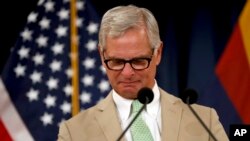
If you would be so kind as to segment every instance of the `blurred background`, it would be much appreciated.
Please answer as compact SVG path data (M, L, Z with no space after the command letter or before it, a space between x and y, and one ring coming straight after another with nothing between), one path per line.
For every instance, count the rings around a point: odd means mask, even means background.
M155 16L158 22L160 30L161 38L164 44L164 49L162 61L158 69L157 77L158 85L170 93L181 98L184 90L190 88L196 90L199 96L197 103L212 107L216 109L223 125L228 133L231 124L241 123L250 123L249 97L250 77L249 61L250 55L250 47L248 42L250 35L245 31L249 31L249 3L247 12L248 18L241 20L243 10L247 3L245 0L229 0L205 1L191 0L187 1L183 0L179 1L170 0L164 1L157 0L151 1L129 0L85 0L85 10L89 10L83 16L84 21L82 26L87 26L87 20L90 24L92 20L98 23L105 12L114 6L132 4L142 7L148 8ZM36 52L34 43L25 44L20 38L20 33L27 27L36 29L34 25L27 25L27 19L29 14L33 11L41 11L38 7L38 1L34 0L27 0L25 1L7 1L1 2L0 15L1 20L0 33L0 47L1 51L0 68L4 85L14 107L18 107L19 104L28 103L27 96L27 91L32 88L27 88L22 85L31 85L35 90L42 88L36 84L19 79L15 80L15 75L12 69L17 66L18 62L22 65L28 61L22 62L18 58L18 49L24 46L31 47L30 52ZM57 126L52 127L52 123L46 123L40 118L46 108L43 102L37 110L42 107L43 112L39 114L35 113L35 109L28 109L29 113L22 114L30 105L23 106L17 110L31 135L31 137L40 140L55 140L57 131ZM87 89L81 82L80 87L81 98L80 107L84 109L96 103L100 97L94 95L86 97L86 93L98 93ZM54 116L53 121L58 122L71 116L71 111L65 114L61 107L61 113ZM46 137L41 137L39 130L46 130L49 124L52 132ZM46 14L46 10L42 9L43 10L37 18L37 22L46 16L52 16ZM58 93L55 91L39 91L45 94L39 98L45 100L48 93ZM41 122L36 124L29 122L31 114ZM110 87L99 86L101 93L107 93ZM90 73L88 70L81 70L79 76ZM84 32L79 30L79 35L86 35L82 38L90 37ZM63 104L63 97L57 98L56 102L61 101L58 105ZM67 3L68 0L54 1L54 3ZM83 61L87 54L81 54L79 59ZM48 113L59 112L54 109L49 108ZM41 0L39 7L47 2L47 0ZM28 63L26 67L32 67L34 71L34 64ZM65 48L69 51L69 42L67 40ZM55 4L55 11L60 9L59 4ZM91 39L97 39L97 34L94 36L90 35ZM40 124L45 128L36 129ZM51 25L61 20L51 21ZM62 75L58 75L59 82L61 81ZM44 75L44 81L50 77ZM51 46L46 47L50 48L55 44L51 42ZM63 39L58 39L58 42L63 42ZM80 43L86 43L83 38ZM4 132L10 132L10 127ZM3 120L3 127L7 123ZM50 33L43 33L46 35L50 36ZM39 35L34 33L34 38ZM54 59L46 59L49 62ZM49 76L52 72L46 72ZM105 80L105 76L100 76ZM101 94L103 98L106 94ZM69 101L70 97L65 97ZM46 86L44 83L42 89ZM43 49L41 52L46 53ZM53 40L57 38L51 37ZM68 60L66 64L70 64ZM17 82L14 86L13 82ZM31 73L33 71L26 71ZM84 91L86 88L88 92ZM97 76L98 74L92 74Z

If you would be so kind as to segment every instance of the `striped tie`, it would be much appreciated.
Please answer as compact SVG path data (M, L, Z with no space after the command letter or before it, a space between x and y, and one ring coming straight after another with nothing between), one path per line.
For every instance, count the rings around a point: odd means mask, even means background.
M141 113L131 126L131 132L133 141L153 141L153 138L149 129L145 122L142 118ZM132 102L132 116L134 117L138 112L143 105L137 100L136 100Z

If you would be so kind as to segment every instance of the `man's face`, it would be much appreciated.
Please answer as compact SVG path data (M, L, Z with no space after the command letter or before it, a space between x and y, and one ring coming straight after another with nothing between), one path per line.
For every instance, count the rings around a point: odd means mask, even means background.
M141 29L133 29L128 30L125 34L119 37L115 38L107 37L105 52L101 53L103 66L105 67L109 80L113 89L119 94L123 97L129 99L133 99L137 98L137 94L139 90L143 87L147 87L152 88L154 84L154 80L156 72L156 66L160 63L162 46L157 51L156 49L157 54L153 54L153 51L151 47L145 30ZM104 62L104 59L117 59L130 60L136 58L151 58L150 64L148 68L141 70L137 70L133 69L129 63L126 63L122 70L110 70Z

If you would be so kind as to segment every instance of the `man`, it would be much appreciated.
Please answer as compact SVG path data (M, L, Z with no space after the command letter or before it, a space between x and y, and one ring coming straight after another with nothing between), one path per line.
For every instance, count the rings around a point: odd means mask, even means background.
M140 8L133 5L127 6L119 6L111 9L105 13L102 19L99 35L99 51L102 61L102 63L105 68L111 85L113 89L106 98L95 106L84 111L65 122L61 124L58 136L58 141L116 141L121 134L127 127L133 117L131 114L131 104L137 97L138 92L141 88L146 87L152 89L154 96L152 102L148 104L146 108L141 114L142 119L146 121L146 125L149 130L150 138L156 141L213 141L207 132L201 125L190 111L185 103L178 98L171 95L158 87L155 77L157 68L161 60L163 44L160 39L158 25L152 13L148 10L144 8ZM222 126L214 109L200 105L194 104L193 107L198 113L211 131L219 141L228 141L228 138ZM122 140L135 141L134 134L130 128L123 137Z

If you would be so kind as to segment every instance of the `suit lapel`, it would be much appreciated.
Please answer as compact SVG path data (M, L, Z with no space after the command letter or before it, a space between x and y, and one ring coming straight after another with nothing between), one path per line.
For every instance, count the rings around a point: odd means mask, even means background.
M112 96L111 92L103 101L99 104L98 105L99 112L96 114L96 118L101 127L103 132L107 139L107 141L116 141L118 137L119 137L122 132L121 125L120 125L118 116L117 112Z
M180 125L182 110L181 106L178 104L180 101L172 96L173 95L168 94L165 92L161 90L160 92L161 94L161 103L162 121L162 131L161 135L162 137L162 141L173 141L178 140L179 129Z

